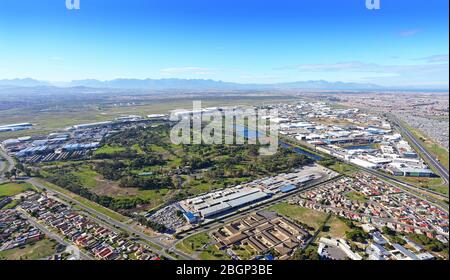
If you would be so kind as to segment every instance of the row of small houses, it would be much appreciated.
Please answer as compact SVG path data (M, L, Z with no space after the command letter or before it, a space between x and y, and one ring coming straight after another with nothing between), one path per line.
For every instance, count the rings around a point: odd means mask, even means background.
M76 245L86 250L99 259L109 260L116 259L126 259L155 260L160 258L152 252L145 246L134 242L114 231L104 227L96 222L79 213L69 209L66 205L41 195L36 201L25 201L21 207L51 227L59 231L64 237L72 242Z

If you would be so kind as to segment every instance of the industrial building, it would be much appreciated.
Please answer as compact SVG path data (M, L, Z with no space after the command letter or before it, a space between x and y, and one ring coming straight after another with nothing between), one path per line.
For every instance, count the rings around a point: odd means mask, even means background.
M29 129L33 126L32 125L31 123L16 123L18 124L14 124L2 125L0 127L0 132L7 132L24 130Z
M179 202L179 206L183 209L186 217L190 222L195 221L199 218L208 219L228 211L249 205L250 204L270 197L270 194L264 192L256 188L252 188L239 186L238 186L224 190L206 194L195 198L189 199ZM193 215L198 217L194 219Z
M227 249L236 258L240 259L243 257L237 255L236 252L242 250L246 251L254 258L268 254L269 250L276 251L278 259L287 259L296 249L305 245L310 236L307 230L306 230L299 225L271 211L260 211L249 215L237 221L234 221L212 232L213 237L217 242L216 246L220 249ZM233 248L240 248L240 250L236 250Z

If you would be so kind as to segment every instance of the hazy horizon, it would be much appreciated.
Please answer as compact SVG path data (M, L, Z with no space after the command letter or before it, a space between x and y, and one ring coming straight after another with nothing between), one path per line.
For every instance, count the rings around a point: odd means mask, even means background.
M334 1L319 0L315 1L213 1L152 1L132 0L124 2L115 0L81 1L81 10L67 10L63 0L17 1L4 1L0 14L0 34L3 43L0 47L0 79L31 78L39 80L60 82L85 79L112 80L117 78L132 79L163 79L167 78L190 79L207 79L245 84L273 84L290 82L323 80L331 82L374 84L385 87L448 88L448 1L431 0L426 2L414 0L382 1L381 10L367 10L364 0Z

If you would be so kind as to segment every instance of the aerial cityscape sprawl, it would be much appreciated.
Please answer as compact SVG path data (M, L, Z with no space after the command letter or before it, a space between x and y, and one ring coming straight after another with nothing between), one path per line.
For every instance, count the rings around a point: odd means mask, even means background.
M169 120L169 114L128 115L101 122L73 125L46 135L39 134L6 139L1 142L2 154L7 163L2 186L2 241L0 249L8 259L8 252L48 241L47 255L42 257L56 259L122 259L132 260L187 259L290 259L415 260L448 259L448 180L443 173L427 160L402 130L395 118L388 114L326 102L304 101L255 105L253 109L278 109L279 115L270 117L270 122L279 128L280 150L275 155L266 157L259 169L244 156L257 152L252 146L216 145L202 147L175 145L168 143L168 131L176 122ZM185 116L195 118L209 116L211 110L229 111L250 106L206 108L201 111L175 110ZM206 155L216 149L227 149L234 151L229 154L222 150L223 160L215 162ZM3 126L14 130L35 129L30 122ZM246 138L257 137L258 133L247 127ZM278 160L282 156L285 164L264 165ZM190 158L177 158L178 152L187 153Z
M390 276L389 268L407 280L411 275L436 280L449 260L449 1L435 0L213 0L37 0L0 1L0 276L40 277L109 278L151 277L204 278L302 278L310 271L315 278Z

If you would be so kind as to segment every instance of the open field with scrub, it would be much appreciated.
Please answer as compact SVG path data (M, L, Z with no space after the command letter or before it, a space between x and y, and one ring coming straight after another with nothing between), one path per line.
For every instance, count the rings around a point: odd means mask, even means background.
M169 136L171 124L167 123L156 127L146 128L132 128L113 135L104 140L101 147L92 155L91 159L85 161L45 164L39 164L40 175L47 180L65 189L113 210L128 214L154 209L166 203L213 190L233 186L259 178L290 171L309 162L306 157L294 152L289 148L280 148L276 154L268 156L260 156L258 152L260 145L177 145L172 143Z

